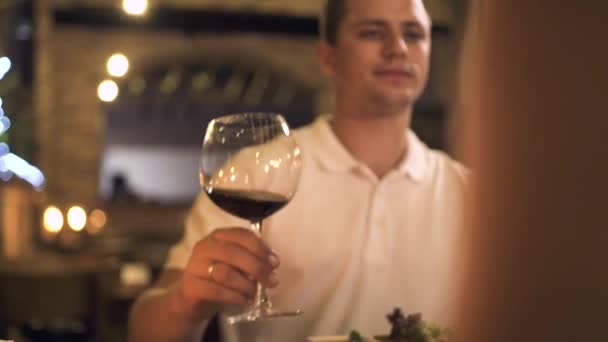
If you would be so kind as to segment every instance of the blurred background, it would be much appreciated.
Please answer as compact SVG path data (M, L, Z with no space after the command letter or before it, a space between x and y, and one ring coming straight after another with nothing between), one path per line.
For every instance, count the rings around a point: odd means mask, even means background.
M313 58L321 0L0 0L0 333L0 338L11 337L34 341L124 341L128 308L136 296L152 282L162 267L168 248L181 237L183 218L199 190L197 168L203 133L209 119L223 114L246 111L271 111L283 113L292 127L304 126L320 113L331 111L330 85L322 77ZM467 0L430 0L425 2L434 20L431 72L428 86L415 110L413 129L431 146L457 155L450 138L455 125L449 120L458 104L454 103L459 49Z

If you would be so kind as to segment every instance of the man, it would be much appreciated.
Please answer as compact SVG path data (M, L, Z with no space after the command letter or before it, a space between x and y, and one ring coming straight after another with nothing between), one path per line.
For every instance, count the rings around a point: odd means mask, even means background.
M429 150L409 129L413 106L426 84L430 50L430 18L421 0L329 0L325 8L324 36L316 51L322 71L335 83L335 115L321 117L310 126L294 132L303 156L303 170L297 194L289 205L266 221L264 242L247 229L233 227L245 224L224 213L201 194L188 218L184 239L171 251L166 269L155 286L141 297L133 308L129 326L131 341L197 340L211 317L228 306L244 306L252 301L256 279L274 289L271 300L279 308L304 310L303 316L229 326L222 324L227 341L303 341L310 335L347 334L352 328L371 334L386 333L389 328L384 315L397 306L408 312L422 312L427 319L444 321L446 313L445 293L450 280L448 266L453 240L461 219L465 192L464 168L441 153Z

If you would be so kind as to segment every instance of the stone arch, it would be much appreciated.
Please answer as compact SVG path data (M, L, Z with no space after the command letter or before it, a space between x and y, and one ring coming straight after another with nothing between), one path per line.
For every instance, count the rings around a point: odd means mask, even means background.
M135 57L132 69L124 79L118 80L120 95L114 102L102 106L105 117L104 150L101 155L100 190L102 197L111 198L112 190L111 186L114 175L121 174L137 196L149 200L190 201L198 188L196 175L201 143L206 125L212 118L223 114L248 111L281 112L293 128L310 123L316 114L316 105L320 90L317 79L306 70L299 54L291 54L288 49L281 50L261 49L256 43L244 40L239 44L211 43L207 40L196 49L186 45L176 49L158 50ZM170 164L181 171L174 173L159 164Z
M196 54L177 51L161 56L155 56L138 62L125 79L119 81L120 96L112 103L103 107L106 117L106 140L133 144L187 144L194 145L200 143L200 131L211 118L224 114L247 111L265 111L282 113L294 128L311 122L315 115L318 87L315 80L298 73L297 68L291 68L287 65L278 65L268 58L246 49L237 48L212 49L208 52ZM162 137L153 135L163 131Z

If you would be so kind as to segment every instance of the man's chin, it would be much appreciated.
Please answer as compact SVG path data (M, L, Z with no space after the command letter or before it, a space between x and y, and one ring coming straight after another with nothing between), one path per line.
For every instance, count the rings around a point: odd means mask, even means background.
M391 108L402 109L406 109L412 106L416 100L418 96L413 92L392 93L394 94L384 93L376 95L376 102L384 107Z

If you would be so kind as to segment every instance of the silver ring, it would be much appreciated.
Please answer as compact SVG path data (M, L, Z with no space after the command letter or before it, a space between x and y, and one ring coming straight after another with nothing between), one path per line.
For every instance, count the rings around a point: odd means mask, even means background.
M211 263L209 267L207 269L207 273L209 278L213 280L213 273L215 269L215 263Z

